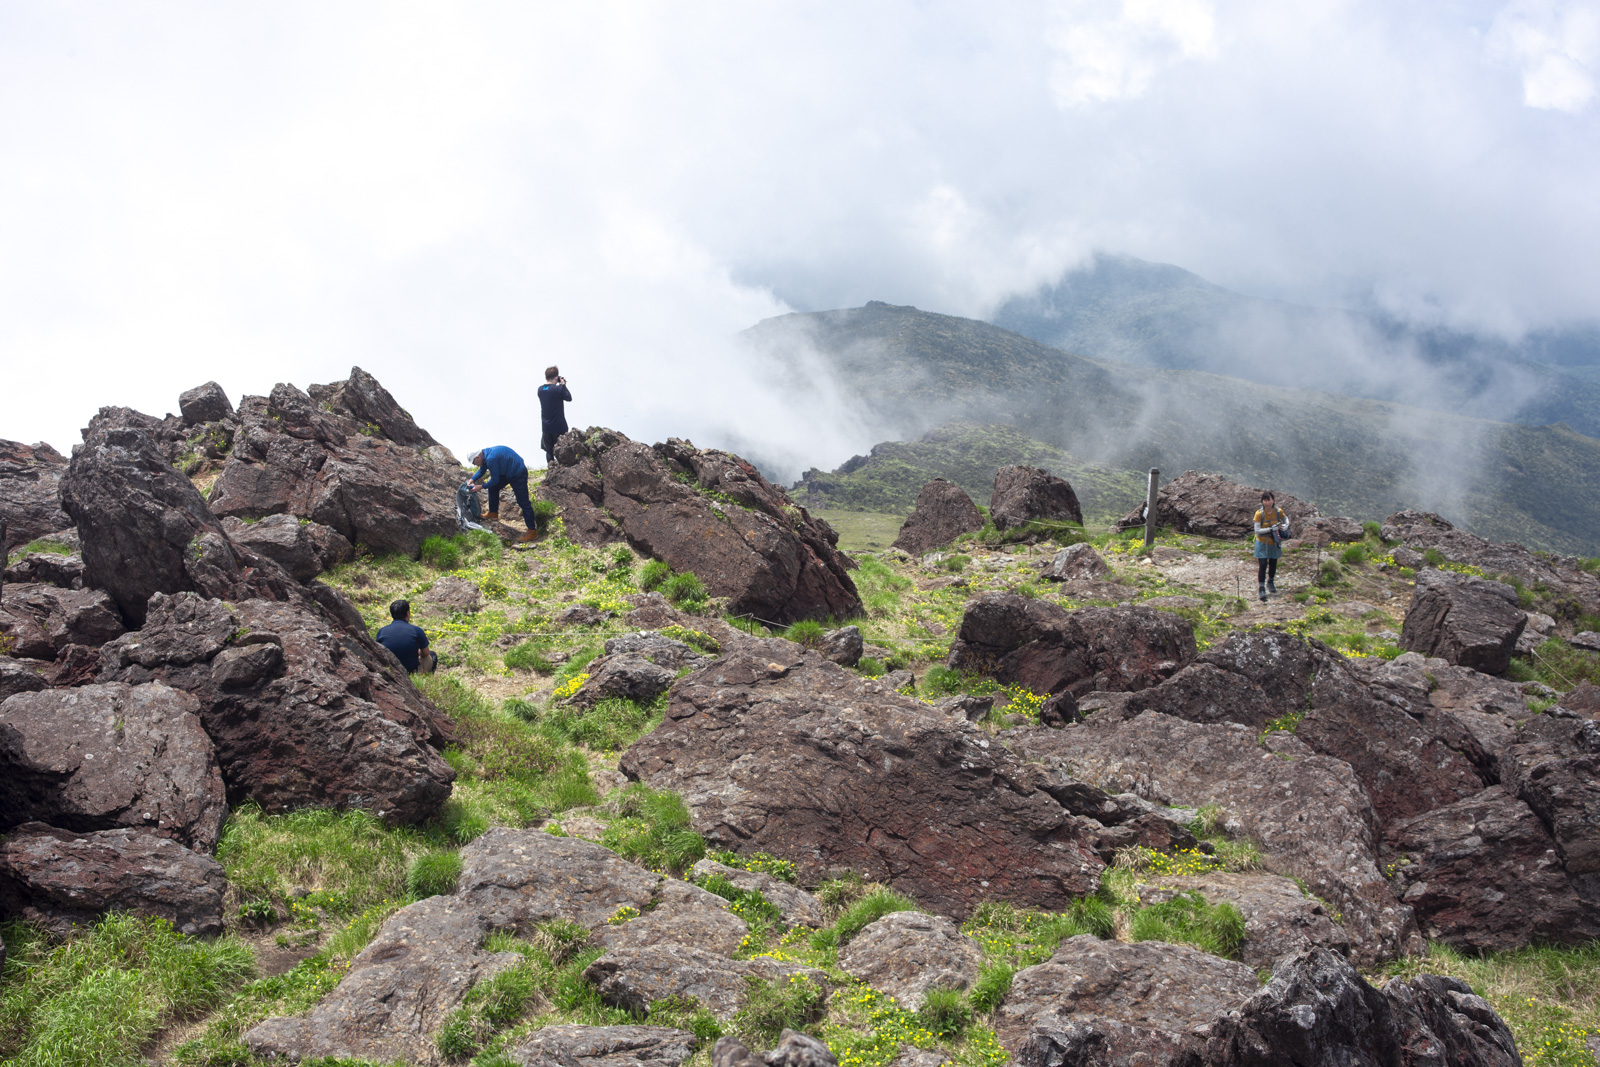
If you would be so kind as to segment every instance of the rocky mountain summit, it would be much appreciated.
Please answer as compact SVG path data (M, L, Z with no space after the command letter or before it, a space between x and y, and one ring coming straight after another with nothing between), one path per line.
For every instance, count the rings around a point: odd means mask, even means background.
M1421 512L1363 525L1284 500L1307 535L1285 555L1282 598L1261 606L1236 596L1252 489L1192 471L1162 492L1160 540L1082 532L1073 488L1044 469L997 470L987 518L959 486L929 483L899 549L847 556L833 531L737 456L672 440L651 447L598 427L564 435L537 492L560 509L560 525L525 547L456 528L453 493L463 471L369 374L231 403L213 382L183 395L179 417L102 408L68 461L43 446L0 449L0 504L29 538L0 589L0 899L14 1013L0 1030L0 1055L36 1055L65 995L90 996L71 954L110 937L137 940L112 971L151 990L206 974L189 998L150 999L122 1054L180 1063L649 1064L982 1065L1511 1064L1581 1049L1591 1027L1572 1003L1504 993L1471 960L1589 959L1600 921L1600 659L1583 644L1600 625L1600 580L1588 563L1481 541ZM371 636L399 597L412 600L440 655L440 674L411 677Z

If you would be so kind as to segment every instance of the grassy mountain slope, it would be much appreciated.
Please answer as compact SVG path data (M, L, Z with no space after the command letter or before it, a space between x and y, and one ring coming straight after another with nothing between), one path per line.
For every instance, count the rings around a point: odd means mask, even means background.
M1346 395L1408 403L1436 410L1536 425L1564 421L1590 436L1600 436L1600 387L1586 372L1600 365L1600 329L1591 326L1545 331L1515 341L1439 327L1422 329L1390 317L1339 308L1309 307L1235 293L1176 266L1102 254L1050 287L1006 302L990 318L995 324L1057 348L1086 355L1168 369L1202 370L1270 384L1303 386Z
M1402 507L1429 507L1483 536L1585 555L1600 554L1600 442L1561 427L1525 427L1353 397L1263 385L1196 371L1166 370L1080 358L986 323L873 302L861 308L787 315L764 321L741 335L778 379L820 359L853 397L865 417L912 437L954 419L1015 425L1021 433L1107 467L1124 469L1209 470L1313 500L1327 513L1378 519Z
M908 513L922 485L940 476L964 488L980 506L988 503L997 468L1018 463L1044 468L1072 483L1089 525L1103 524L1126 513L1145 492L1145 473L1082 462L1061 448L1028 437L1011 426L952 423L932 429L913 442L887 442L874 446L869 456L855 457L832 473L810 470L792 492L803 504L816 508Z

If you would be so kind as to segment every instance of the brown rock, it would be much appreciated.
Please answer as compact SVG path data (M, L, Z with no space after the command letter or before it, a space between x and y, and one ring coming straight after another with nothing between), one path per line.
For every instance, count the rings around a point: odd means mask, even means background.
M659 944L673 944L693 947L724 956L732 956L748 933L747 923L729 911L727 901L688 883L668 879L662 883L654 908L635 918L605 926L595 935L595 940L610 952Z
M0 704L17 693L34 692L47 688L47 683L37 670L23 662L7 656L0 656Z
M420 600L422 611L430 614L475 613L483 607L483 596L476 584L464 578L448 575L436 580L423 595Z
M1502 783L1528 804L1551 833L1566 870L1573 877L1581 897L1590 905L1600 905L1600 721L1558 717L1546 713L1529 719L1517 727L1516 742L1501 753L1499 764Z
M1188 471L1160 488L1156 508L1156 526L1172 528L1175 532L1231 540L1245 540L1253 537L1253 515L1260 506L1261 489L1241 485L1217 475ZM1321 517L1316 508L1285 493L1275 493L1277 506L1289 516L1296 534L1307 521ZM1125 530L1145 525L1144 506L1140 505L1118 524Z
M693 998L720 1020L727 1021L743 1007L749 994L749 979L777 982L798 974L826 990L826 974L797 963L785 963L766 956L749 960L731 960L694 947L668 943L610 951L589 966L583 977L596 986L602 999L608 1004L643 1014L654 1001L676 996Z
M1020 465L1000 468L996 473L990 504L990 517L996 528L1002 531L1032 521L1083 524L1082 512L1076 495L1068 482L1039 468Z
M980 947L948 918L911 911L891 913L865 927L839 954L839 964L848 974L893 997L909 1011L920 1011L928 991L935 989L968 990L976 980L984 959Z
M625 752L620 769L631 778L679 791L688 802L696 830L719 847L745 851L763 850L795 859L803 879L821 878L845 867L893 884L939 913L963 918L980 900L996 898L1057 909L1095 887L1102 864L1087 842L1090 824L1076 820L1035 783L1033 775L1016 757L978 731L784 641L769 639L732 652L674 685L665 723Z
M629 653L602 656L588 665L589 677L571 699L578 706L591 706L606 699L627 699L643 705L650 704L671 686L676 676L674 671L658 665L641 655Z
M39 443L29 446L19 442L0 439L0 524L6 527L8 548L72 527L72 521L61 508L58 486L67 469L67 460L47 444Z
M1402 627L1400 646L1430 656L1438 656L1450 663L1491 674L1503 674L1528 617L1517 605L1516 591L1502 583L1441 570L1426 569L1418 576L1415 593Z
M51 585L8 584L0 589L0 634L10 638L13 654L27 658L54 659L70 644L98 646L120 635L125 630L114 600L100 590L66 589Z
M165 919L186 936L209 936L222 933L226 881L223 867L210 857L189 850L170 838L138 829L117 829L77 833L33 821L14 827L0 843L0 913L43 925L61 937L113 910Z
M828 632L825 636L819 650L824 657L842 666L853 667L859 663L865 646L858 626L850 625Z
M6 567L4 571L4 583L53 585L65 589L83 589L84 566L81 555L76 553L62 554L51 551L29 553Z
M32 820L83 832L127 827L145 830L208 852L216 846L227 807L212 742L201 728L198 702L189 694L155 683L144 685L109 684L18 694L0 704L0 828Z
M537 1030L514 1046L508 1056L518 1067L677 1067L693 1054L698 1040L693 1034L667 1027L552 1025Z
M323 572L354 557L353 546L343 535L327 526L288 514L276 514L248 523L234 516L222 519L223 528L233 542L275 562L298 581L308 581Z
M739 889L759 892L777 908L783 921L790 926L800 925L819 928L828 925L824 908L817 898L794 885L762 872L733 868L709 859L697 861L691 871L691 876L698 881L715 875L722 877Z
M963 534L977 532L984 527L984 517L964 489L941 478L936 478L922 487L912 510L901 527L892 546L919 556L946 546Z
M686 668L697 668L710 661L710 657L699 650L684 643L653 632L641 631L607 639L604 646L606 656L628 653L642 656L650 662L674 672Z
M515 830L496 827L477 838L462 850L463 869L458 884L458 898L469 904L495 929L529 930L537 923L561 917L593 930L600 929L625 906L642 912L651 902L662 877L630 863L599 845L573 837L558 837L539 830Z
M609 430L595 429L564 435L556 454L558 466L547 473L541 492L561 506L569 535L589 544L625 539L645 555L668 562L676 572L695 572L712 596L729 598L729 611L783 624L806 618L854 617L863 610L833 530L798 506L740 457L671 440L652 449Z
M184 423L190 427L234 417L234 408L222 387L214 381L208 381L202 385L182 392L178 400Z
M1041 577L1053 581L1098 581L1111 573L1111 568L1093 547L1087 544L1074 544L1061 549L1042 567Z

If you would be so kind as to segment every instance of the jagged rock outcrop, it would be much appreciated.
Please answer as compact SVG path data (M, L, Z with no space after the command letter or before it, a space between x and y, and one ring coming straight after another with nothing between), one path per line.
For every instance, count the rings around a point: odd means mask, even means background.
M9 638L13 655L34 659L54 659L71 644L96 647L119 636L125 628L116 604L105 592L89 589L65 589L52 585L6 583L0 590L0 635Z
M232 516L221 519L222 527L233 542L275 562L298 581L308 581L325 571L354 557L353 547L345 537L329 527L287 514L277 514L249 523Z
M1256 976L1248 967L1183 946L1151 941L1126 944L1081 934L1061 942L1049 961L1019 971L994 1019L995 1033L1019 1064L1195 1064L1204 1045L1203 1028L1218 1015L1241 1004L1257 992Z
M1176 532L1230 540L1244 540L1253 536L1253 514L1260 506L1261 489L1239 484L1217 475L1188 470L1181 476L1162 485L1158 493L1155 518L1157 527L1170 527ZM1277 506L1289 516L1296 534L1305 523L1321 516L1316 507L1285 493L1275 493ZM1142 503L1118 523L1123 530L1145 525L1144 507Z
M588 707L608 699L624 699L647 705L669 689L676 676L675 671L658 665L642 655L633 653L615 653L592 661L588 667L589 677L572 697L571 702L578 707Z
M853 667L857 665L862 657L865 647L865 643L859 628L853 624L827 632L818 648L824 657L842 666Z
M1526 803L1497 784L1474 796L1388 827L1385 841L1397 856L1389 863L1400 899L1413 908L1422 930L1429 937L1468 951L1511 949L1532 943L1579 943L1600 937L1600 910L1580 898L1549 833Z
M1600 613L1600 578L1584 569L1585 560L1534 551L1520 544L1491 542L1455 527L1437 514L1408 510L1389 515L1382 528L1382 537L1389 542L1400 542L1410 550L1436 549L1451 562L1475 566L1490 575L1515 578L1528 586L1542 584L1574 601L1580 612Z
M213 744L201 727L196 698L159 683L141 685L107 684L18 694L0 704L0 830L32 820L83 832L129 827L168 837L207 853L215 847L227 809Z
M414 609L420 614L446 615L457 612L471 614L481 611L485 599L477 585L468 579L452 575L447 575L437 579L423 594Z
M977 532L984 527L984 516L963 488L937 477L922 487L912 510L902 525L892 546L917 556L944 547L963 534Z
M1023 465L1000 467L995 476L990 503L990 519L999 531L1033 521L1083 523L1082 511L1077 496L1068 482L1041 469Z
M310 395L289 384L278 384L268 397L248 396L241 401L232 452L210 495L211 508L218 516L257 519L287 513L327 526L351 543L416 556L427 536L455 534L455 489L464 478L455 459L403 412L384 388L357 367L346 382L311 387Z
M1105 579L1111 572L1110 567L1091 545L1081 543L1062 548L1041 567L1041 577L1053 581L1096 581Z
M115 829L81 833L29 821L11 829L0 843L0 914L40 924L63 937L75 927L87 926L111 910L166 919L182 934L206 937L222 933L226 880L223 866L208 856L189 850L170 838L139 829Z
M17 693L34 692L47 688L48 684L38 671L29 665L11 657L0 655L0 704Z
M201 385L185 391L179 397L180 410L184 423L190 427L232 418L235 414L233 406L226 393L216 381L209 381Z
M814 1037L785 1028L781 1033L777 1046L760 1056L756 1056L738 1039L730 1037L719 1038L712 1050L712 1067L838 1067L838 1063L827 1045ZM925 1059L930 1053L917 1053ZM902 1065L903 1057L895 1062Z
M445 718L414 689L392 657L347 618L342 624L314 603L243 600L230 605L187 593L151 597L145 625L101 649L101 679L135 683L160 680L195 696L199 718L214 743L231 803L254 801L273 812L308 806L367 809L391 823L416 822L434 815L449 796L454 773L433 748L444 744ZM335 609L343 599L321 587Z
M607 639L604 646L605 655L636 654L659 666L675 672L685 668L695 669L710 661L711 657L697 649L681 642L652 631L639 631Z
M8 585L13 583L53 585L65 589L83 589L84 564L81 556L75 552L64 554L52 551L29 552L22 557L13 559L4 569L4 582Z
M927 993L935 989L968 990L977 979L984 957L977 943L948 918L912 911L894 912L866 926L839 953L839 966L850 975L883 992L891 994L906 1010L921 1010Z
M1378 821L1365 788L1347 762L1315 753L1290 733L1273 733L1258 741L1257 731L1232 723L1197 724L1149 710L1127 720L1109 709L1063 730L1034 729L1013 731L1008 742L1023 758L1051 767L1065 767L1071 776L1113 793L1132 792L1157 803L1184 806L1219 805L1229 833L1246 834L1259 842L1268 871L1303 878L1311 890L1342 911L1353 957L1364 965L1423 948L1410 908L1399 902L1377 867Z
M1503 583L1432 568L1420 572L1400 636L1401 647L1488 674L1504 674L1528 617L1518 606L1516 590Z
M655 1026L611 1026L553 1025L540 1028L511 1048L509 1059L520 1067L677 1067L692 1055L698 1043L693 1034L671 1028Z
M1016 757L971 726L863 679L790 642L769 639L733 651L674 685L665 723L626 751L620 765L626 776L683 793L698 831L717 846L742 851L765 850L794 860L808 880L848 867L872 879L887 880L936 912L963 918L980 900L997 898L1054 909L1094 888L1103 865L1088 841L1093 825L1068 814Z
M29 446L17 441L0 440L0 525L5 525L7 546L16 546L71 527L72 521L60 507L59 486L67 466L67 459L43 442Z
M550 919L565 918L592 930L599 929L625 905L641 912L650 905L662 877L632 864L599 845L576 838L553 836L542 831L493 828L462 850L463 865L457 891L495 928L525 930Z
M1194 660L1196 650L1192 626L1180 616L1147 608L1085 608L1070 612L1051 602L1007 593L986 593L969 601L948 660L949 667L989 674L1001 682L1019 684L1036 693L1079 697L1096 690L1135 691L1158 684Z
M1268 873L1216 871L1202 875L1156 877L1151 885L1139 892L1142 904L1162 903L1181 893L1199 893L1209 904L1229 903L1239 910L1246 923L1239 951L1240 962L1256 970L1269 969L1286 958L1320 946L1348 956L1350 948L1349 935L1319 899L1305 895L1292 880Z
M624 540L641 553L698 576L712 596L728 598L730 611L784 624L802 619L849 618L863 610L834 531L765 480L749 463L729 453L699 449L675 439L651 448L608 429L563 434L556 451L557 465L548 471L540 493L561 506L569 534L587 544Z
M1266 1067L1283 1064L1323 1067L1368 1064L1395 1067L1430 1064L1466 1067L1513 1067L1522 1063L1509 1030L1491 1007L1457 979L1426 975L1404 982L1392 979L1381 991L1366 983L1348 960L1328 950L1314 949L1279 966L1268 985L1242 1005L1215 1020L1203 1054L1205 1067Z
M1573 877L1581 898L1591 906L1600 906L1600 720L1586 720L1548 714L1534 716L1517 726L1514 742L1499 756L1500 782L1526 802L1549 830L1568 873Z

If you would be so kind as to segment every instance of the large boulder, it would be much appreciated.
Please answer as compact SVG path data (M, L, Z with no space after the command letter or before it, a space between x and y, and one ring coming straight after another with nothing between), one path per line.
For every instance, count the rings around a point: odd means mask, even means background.
M625 920L614 918L592 938L610 952L666 944L696 947L721 956L732 957L744 943L749 931L747 923L732 912L729 901L689 883L668 879L661 884L650 911Z
M232 541L278 564L298 581L308 581L324 571L353 558L353 546L344 536L327 526L287 514L277 514L249 523L232 516L222 519L222 526Z
M676 672L686 667L693 669L705 665L711 658L696 648L653 631L638 631L607 639L604 646L604 652L607 657L622 654L636 654L661 667Z
M1591 906L1600 905L1600 720L1585 720L1546 714L1529 719L1518 726L1514 743L1499 756L1501 782L1530 806L1550 832L1566 869L1574 879L1581 897Z
M1033 729L1012 732L1009 744L1024 758L1044 768L1066 767L1072 776L1114 794L1130 792L1160 804L1192 807L1218 805L1228 832L1250 836L1259 843L1267 870L1304 880L1309 889L1341 911L1354 958L1366 965L1424 948L1409 907L1399 902L1377 867L1378 821L1366 790L1347 762L1315 753L1290 733L1273 733L1259 740L1255 730L1233 723L1198 724L1148 710L1126 720L1111 708L1063 730Z
M862 604L847 569L853 564L836 548L837 534L764 479L752 465L731 453L699 449L675 439L651 448L606 429L563 434L556 451L557 465L547 472L541 493L561 506L568 534L587 544L624 540L641 553L697 575L713 597L728 597L729 611L784 625L802 619L846 618L861 614Z
M578 838L554 836L543 831L492 828L463 849L458 891L493 928L527 931L546 920L565 919L598 931L625 906L641 912L649 907L662 881L661 876L630 863L604 847Z
M1267 986L1244 1003L1215 1019L1203 1054L1205 1067L1274 1067L1283 1063L1304 1067L1347 1067L1358 1064L1391 1067L1431 1064L1465 1067L1517 1067L1522 1062L1508 1027L1485 1001L1459 980L1425 974L1406 983L1394 978L1381 991L1368 984L1346 958L1325 949L1313 949L1278 966Z
M1217 1016L1241 1004L1257 991L1256 975L1250 968L1185 946L1149 941L1127 944L1079 934L1062 942L1048 961L1019 971L994 1018L995 1033L1020 1064L1178 1064L1196 1062L1205 1039L1197 1032Z
M1400 637L1401 647L1430 656L1437 656L1453 664L1492 674L1503 674L1527 621L1527 614L1519 608L1516 591L1506 584L1443 570L1427 569L1418 576L1415 592L1405 618Z
M184 391L179 398L180 413L185 424L191 427L232 418L235 414L233 406L226 393L216 381L209 381L200 386Z
M67 459L47 444L39 443L29 446L19 442L0 439L0 525L6 529L6 547L16 546L71 527L73 522L60 506L59 485L67 467Z
M984 516L963 488L941 478L936 478L922 486L912 511L902 525L892 547L899 548L916 556L944 547L963 534L977 532L984 527Z
M1527 804L1497 784L1470 798L1393 825L1386 832L1386 844L1398 855L1389 863L1401 899L1412 907L1426 936L1468 951L1511 949L1536 942L1580 943L1600 936L1600 907L1582 901L1547 829Z
M1053 581L1095 581L1105 579L1111 572L1111 568L1090 544L1080 543L1061 548L1041 569L1041 577Z
M1035 693L1079 697L1096 690L1135 691L1158 684L1191 662L1197 654L1192 626L1180 616L1147 608L1085 608L1070 612L1051 602L1009 593L987 593L969 601L948 658L949 667L986 673L1003 682L1019 684Z
M1041 469L1023 465L1000 467L995 476L990 503L990 517L996 528L1002 530L1034 521L1082 524L1083 516L1076 494L1068 482Z
M648 706L670 687L677 675L673 670L658 665L642 655L633 653L618 653L604 656L590 663L588 670L589 676L570 700L579 707L590 707L607 699L624 699Z
M983 962L982 949L949 918L905 910L887 915L864 928L839 953L839 965L846 973L893 997L907 1010L920 1011L929 990L944 989L966 992L977 979Z
M1103 866L1088 840L1095 824L1071 816L1041 785L1026 765L978 730L780 639L748 643L674 685L665 722L625 752L620 768L629 777L683 793L698 831L719 847L743 851L763 850L795 860L804 879L822 879L846 868L893 884L936 912L962 918L981 900L998 898L1055 909L1094 889Z
M1244 540L1253 536L1253 515L1260 506L1261 489L1238 484L1218 475L1189 471L1161 487L1158 494L1155 519L1157 527L1169 527L1177 532L1229 540ZM1285 493L1275 493L1277 506L1289 516L1297 534L1303 524L1320 516L1318 509ZM1120 528L1129 529L1145 525L1144 507L1141 503L1119 523Z
M425 538L456 533L455 492L464 475L452 457L400 410L386 391L357 367L347 382L312 387L310 395L287 383L275 386L269 397L246 396L239 407L239 427L228 462L210 494L211 509L218 515L253 520L286 513L329 527L351 543L416 557Z
M0 829L32 820L83 832L129 826L171 838L204 852L215 848L227 810L213 744L201 727L196 698L160 683L133 685L116 683L18 694L0 704Z
M194 486L162 455L149 431L126 424L126 411L103 408L84 432L86 442L76 450L61 485L62 503L81 535L86 584L109 593L131 626L142 624L147 601L154 594L195 590L212 597L283 596L284 572L236 549Z
M79 833L31 821L12 828L0 845L0 914L43 925L62 937L112 910L165 919L184 935L205 936L222 933L226 877L221 864L166 837L138 829L118 829Z
M231 803L254 801L273 813L307 806L368 809L391 824L421 821L435 814L449 796L454 773L432 746L443 746L448 721L414 689L400 665L353 623L311 601L242 600L230 605L189 593L151 598L144 626L101 649L101 679L137 683L158 679L192 694L199 700L198 714L214 743ZM335 610L342 598L321 586Z
M34 667L8 656L0 656L0 704L10 697L19 693L40 691L48 687L48 683Z
M121 635L125 628L116 603L101 590L64 589L57 586L33 584L6 584L0 591L0 635L9 638L11 650L17 656L36 659L54 659L69 645L98 646Z

